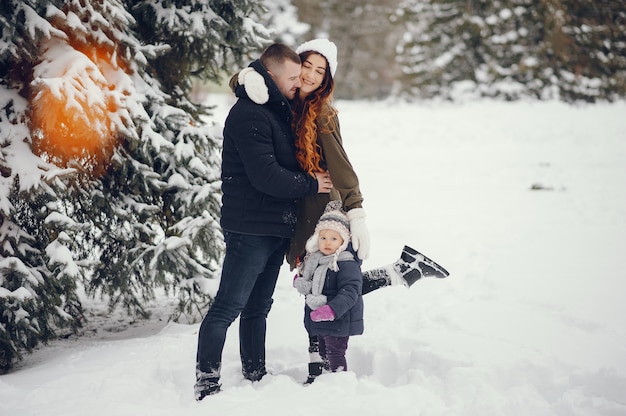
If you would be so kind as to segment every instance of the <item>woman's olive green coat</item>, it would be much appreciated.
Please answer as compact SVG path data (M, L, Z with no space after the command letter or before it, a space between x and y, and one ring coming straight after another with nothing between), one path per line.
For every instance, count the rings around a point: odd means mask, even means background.
M360 191L358 178L343 147L338 118L336 114L330 120L328 125L320 125L320 121L327 117L318 117L318 124L317 128L318 134L317 141L321 149L322 165L329 171L333 185L332 194L317 194L302 198L298 203L298 216L295 233L286 257L292 270L296 267L299 257L304 253L306 241L313 233L316 225L328 202L332 199L341 199L345 211L362 207L363 197ZM330 106L326 106L323 111L332 111Z

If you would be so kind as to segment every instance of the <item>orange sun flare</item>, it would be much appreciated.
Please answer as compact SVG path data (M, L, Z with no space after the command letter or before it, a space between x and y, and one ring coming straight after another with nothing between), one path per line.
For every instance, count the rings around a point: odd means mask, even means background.
M83 54L75 61L84 63L84 57L90 58L92 64L78 70L70 64L62 74L34 85L30 101L30 118L34 152L56 164L65 167L72 166L93 174L99 174L105 169L118 142L116 130L110 116L119 110L111 92L115 87L108 84L102 70L106 65L111 66L109 54L96 48L90 51L76 49L63 45L72 54Z

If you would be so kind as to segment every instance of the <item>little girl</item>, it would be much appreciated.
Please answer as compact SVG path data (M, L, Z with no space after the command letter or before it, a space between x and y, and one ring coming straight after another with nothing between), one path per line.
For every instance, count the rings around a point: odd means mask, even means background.
M304 325L310 337L317 336L319 343L319 358L310 360L308 383L312 383L317 376L321 374L323 367L332 371L347 371L346 352L350 336L363 334L364 328L363 317L362 284L363 280L360 266L361 262L355 254L350 244L350 221L341 206L341 201L336 200L328 203L316 226L314 233L305 244L307 253L299 268L299 273L294 280L294 287L305 296L305 304Z

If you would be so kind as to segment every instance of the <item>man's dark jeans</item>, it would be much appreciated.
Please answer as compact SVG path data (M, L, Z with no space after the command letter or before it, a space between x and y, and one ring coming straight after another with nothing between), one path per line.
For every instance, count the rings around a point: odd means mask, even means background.
M242 370L245 377L254 381L259 380L265 373L265 353L266 319L273 302L272 298L280 268L290 239L271 236L258 236L225 232L226 251L222 271L220 285L213 304L204 318L199 331L197 358L197 369L200 373L209 374L219 377L222 356L227 330L234 320L240 315L240 325L239 329Z

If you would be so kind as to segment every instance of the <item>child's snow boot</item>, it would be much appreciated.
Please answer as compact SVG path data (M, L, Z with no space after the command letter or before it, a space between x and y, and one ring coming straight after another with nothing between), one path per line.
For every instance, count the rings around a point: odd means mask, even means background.
M320 375L324 369L329 369L329 365L328 361L325 356L325 351L321 351L320 341L318 337L319 336L309 335L309 345L308 349L310 361L308 365L309 373L305 384L310 384Z
M309 373L306 381L305 384L310 384L314 382L316 378L322 374L323 366L324 368L324 363L322 362L309 362L308 367Z

